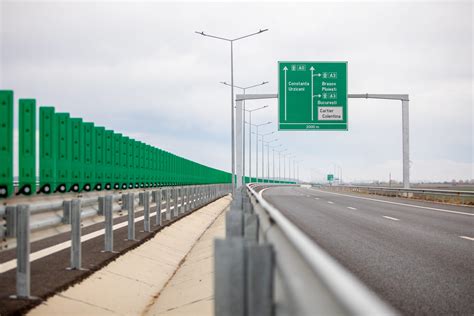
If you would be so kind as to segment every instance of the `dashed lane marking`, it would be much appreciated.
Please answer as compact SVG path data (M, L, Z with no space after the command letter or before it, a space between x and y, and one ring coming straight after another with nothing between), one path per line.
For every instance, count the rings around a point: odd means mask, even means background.
M469 240L474 241L474 238L473 237L463 236L458 236L461 238Z
M357 196L338 193L313 189L314 191L318 191L324 193L342 196L358 199L373 201L383 203L396 205L405 206L416 208L431 210L441 212L457 214L470 216L474 216L474 213L469 213L449 210L436 208L417 205L388 201L375 199L364 197Z
M384 218L389 219L395 221L399 221L399 219L393 217L387 216L383 216Z
M330 201L326 202L329 204L334 204L334 202Z
M353 210L357 210L357 208L351 207L346 207L349 209Z

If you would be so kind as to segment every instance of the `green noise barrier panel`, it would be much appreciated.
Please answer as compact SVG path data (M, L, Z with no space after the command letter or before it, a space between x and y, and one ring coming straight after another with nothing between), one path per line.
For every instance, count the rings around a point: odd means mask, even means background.
M14 190L13 187L13 91L2 90L0 93L0 197L4 198L12 195Z
M39 143L37 147L36 101L32 99L20 99L18 110L18 144L14 144L14 92L9 90L0 90L0 198L7 198L15 193L27 195L38 193L49 194L55 192L63 193L71 191L75 192L99 190L142 188L165 186L227 183L231 183L231 174L223 171L208 167L137 140L103 127L96 126L91 122L85 122L80 118L73 117L68 113L56 112L53 106L39 106ZM18 188L14 186L14 150L18 150ZM260 179L245 177L247 182L255 182ZM289 183L272 180L268 181L272 183ZM36 163L37 151L39 158L39 167Z
M19 99L19 156L19 185L18 194L30 195L36 193L36 114L36 101L33 99Z
M56 187L56 161L57 163L56 155L58 144L57 137L58 139L57 122L53 107L40 107L40 138L39 142L40 146L39 160L40 164L40 190L39 192L47 194L51 193Z

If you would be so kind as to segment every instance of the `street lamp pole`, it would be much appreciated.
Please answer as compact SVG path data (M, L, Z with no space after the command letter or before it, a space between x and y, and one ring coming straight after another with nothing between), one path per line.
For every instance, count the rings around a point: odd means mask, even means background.
M269 182L270 178L270 166L269 161L270 163L269 154L270 143L277 141L278 141L278 139L274 139L270 141L267 141L263 142L267 144L267 182Z
M194 32L200 35L217 39L225 41L230 42L231 71L231 148L231 153L232 167L231 171L232 175L232 195L235 196L235 147L234 124L234 86L233 63L233 42L262 33L269 30L267 29L262 29L257 32L231 39L216 36L204 33L205 32Z
M252 126L256 127L256 163L256 182L260 182L258 180L258 145L259 141L258 136L259 138L259 134L258 130L260 126L262 126L267 125L272 123L270 122L265 122L267 123L255 124L249 124ZM262 171L263 173L263 170Z
M289 149L285 149L277 151L279 155L278 157L279 161L279 167L278 176L280 182L282 178L281 177L281 153L286 151Z
M275 180L275 148L281 147L282 145L280 144L275 146L271 146L272 148L272 170L273 168L272 173L272 179Z
M264 173L265 169L264 168L264 141L265 137L275 133L276 132L271 132L261 135L262 147L262 182L265 182L264 179L265 178Z
M288 161L289 176L288 180L291 181L291 159L293 159L297 156L293 155L290 156L289 154Z
M252 141L252 132L251 130L254 125L253 123L252 125L252 112L268 107L268 105L265 106L251 110L244 110L248 112L249 112L249 156L249 177L252 178L252 170L251 165L252 167L251 160L251 155L252 149L251 145ZM258 156L258 149L257 151L257 158ZM245 132L244 134L244 140L245 138ZM244 162L245 160L245 155L244 157ZM245 126L245 122L244 120L244 124Z
M245 185L245 172L246 168L245 159L246 154L245 149L246 134L245 131L245 112L249 112L250 116L249 122L250 124L249 128L251 133L251 113L256 110L262 109L268 107L268 106L261 107L257 109L251 110L246 110L245 103L245 99L243 102L243 128L243 172L244 178L243 182ZM246 94L246 90L249 89L267 84L269 82L267 81L263 81L262 83L251 85L252 86L243 87L235 85L233 87L237 88L242 90L244 95ZM249 176L251 179L251 170L250 157L249 160ZM227 86L231 86L231 85L225 82L219 82ZM251 148L249 144L249 158L251 154ZM251 145L251 136L249 136L249 141Z

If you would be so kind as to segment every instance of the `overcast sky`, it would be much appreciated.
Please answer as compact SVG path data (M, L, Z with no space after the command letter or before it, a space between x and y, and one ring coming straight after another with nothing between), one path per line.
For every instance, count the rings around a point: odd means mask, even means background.
M36 98L39 105L51 105L63 111L205 164L230 171L230 91L220 81L230 81L230 51L228 43L196 35L194 30L231 38L267 28L269 32L234 43L235 84L243 86L269 81L267 85L251 90L255 93L277 93L277 64L279 60L318 61L348 61L348 89L350 93L408 93L410 97L410 139L412 180L444 180L473 178L473 1L421 2L384 2L244 3L187 3L91 1L87 2L26 2L1 0L1 25L0 88L14 90L16 98ZM333 171L333 164L341 165L345 180L387 180L390 171L394 179L401 180L401 103L396 101L349 99L349 132L278 132L279 143L301 159L300 178L307 180ZM254 123L272 121L265 131L276 130L277 100L247 102L247 108L269 105L268 109L256 112L253 117Z

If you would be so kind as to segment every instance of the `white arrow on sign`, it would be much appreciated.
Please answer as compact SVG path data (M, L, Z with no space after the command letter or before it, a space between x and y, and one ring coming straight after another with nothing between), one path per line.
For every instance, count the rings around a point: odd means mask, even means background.
M285 89L284 106L284 116L285 122L287 119L287 73L288 69L286 66L283 68L284 74L284 85Z

